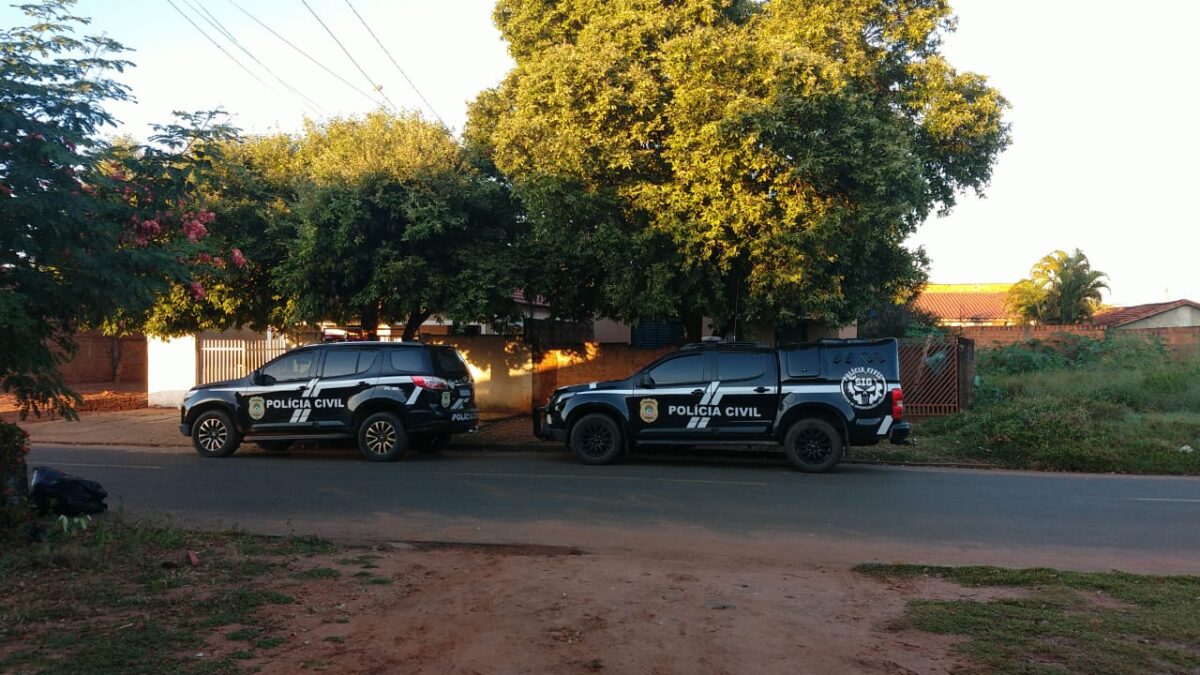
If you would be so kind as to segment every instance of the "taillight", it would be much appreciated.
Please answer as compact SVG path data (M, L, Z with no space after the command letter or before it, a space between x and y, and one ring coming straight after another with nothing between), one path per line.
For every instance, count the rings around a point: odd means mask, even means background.
M417 386L425 389L436 390L448 390L450 387L448 382L442 378L430 376L413 376L412 381Z
M895 421L900 421L903 417L904 413L903 396L902 390L899 388L895 388L892 393L892 419Z

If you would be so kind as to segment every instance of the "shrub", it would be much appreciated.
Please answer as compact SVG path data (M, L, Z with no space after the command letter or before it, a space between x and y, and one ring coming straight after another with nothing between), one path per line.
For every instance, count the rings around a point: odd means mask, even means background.
M0 535L4 535L13 527L26 519L24 501L27 485L25 457L29 450L28 435L19 427L13 424L0 422Z
M1075 370L1100 365L1122 368L1137 368L1170 361L1169 351L1159 341L1110 332L1103 340L1061 332L1047 340L1029 340L1002 347L978 350L977 369L981 376L1012 375L1055 370Z

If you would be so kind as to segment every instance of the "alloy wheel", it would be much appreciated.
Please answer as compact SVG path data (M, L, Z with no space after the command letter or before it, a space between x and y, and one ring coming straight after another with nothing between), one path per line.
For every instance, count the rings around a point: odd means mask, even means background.
M797 455L804 460L815 464L819 464L827 459L833 453L833 442L828 435L819 429L811 428L800 431L795 440L795 450Z
M373 423L367 428L365 436L367 449L373 454L386 455L395 447L397 436L395 427L387 421L380 420Z
M210 417L202 421L197 432L198 442L203 449L210 452L214 452L219 450L225 445L229 435L226 426L221 420L214 417Z
M581 449L583 453L591 457L602 457L610 451L614 442L611 431L606 425L599 423L593 423L581 430Z

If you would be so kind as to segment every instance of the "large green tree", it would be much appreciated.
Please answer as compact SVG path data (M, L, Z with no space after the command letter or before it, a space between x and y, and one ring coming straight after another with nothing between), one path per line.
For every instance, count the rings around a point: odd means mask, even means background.
M470 156L443 126L425 121L415 114L393 115L380 111L356 119L335 119L322 124L310 123L297 151L305 177L296 190L297 237L275 283L292 301L292 320L360 321L365 330L374 331L381 322L404 324L404 338L413 338L421 323L434 314L464 321L491 321L511 314L514 264L513 238L517 223L504 185L470 162Z
M1081 250L1075 249L1071 254L1058 250L1046 255L1033 266L1029 278L1021 280L1010 289L1007 300L1009 312L1027 322L1043 324L1076 324L1090 319L1101 305L1102 291L1108 289L1105 273L1092 269L1090 262Z
M120 73L131 64L112 55L122 52L121 45L105 37L77 36L76 30L88 21L71 15L69 0L50 0L41 4L23 6L31 25L0 31L0 341L0 382L4 391L15 393L24 413L48 407L68 415L76 398L57 371L75 350L74 333L82 328L99 326L121 316L141 316L170 283L187 284L199 265L211 216L187 197L188 169L177 166L176 153L194 133L179 127L163 128L158 147L135 152L111 147L98 137L101 128L113 122L103 103L128 98L128 89L107 75Z
M957 72L939 53L941 37L954 23L944 0L685 0L669 3L646 0L500 0L493 16L517 64L498 88L482 93L472 106L466 137L510 177L529 211L533 248L555 252L553 268L530 278L530 286L552 288L557 273L587 282L587 292L564 298L593 306L559 307L564 312L598 311L621 318L707 313L725 326L738 315L784 324L811 317L846 324L878 298L902 296L921 279L925 256L902 243L930 213L949 211L960 191L984 188L996 158L1008 142L1004 99L977 74Z

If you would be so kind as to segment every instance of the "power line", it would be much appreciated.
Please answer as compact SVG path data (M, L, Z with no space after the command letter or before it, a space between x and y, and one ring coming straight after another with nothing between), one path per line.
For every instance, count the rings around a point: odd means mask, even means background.
M201 0L195 0L195 5L189 0L181 0L210 25L273 77L287 90L302 100L315 114L328 116L328 112L315 101L305 95L282 78L246 48L203 4Z
M228 0L232 5L267 31L335 78L350 88L359 93L375 104L380 104L373 96L350 82L318 60L310 55L274 30L269 26L243 8L233 0Z
M373 80L358 63L342 43L307 2L307 0L301 0L302 3L326 31L342 50L363 76L389 105L395 110L399 109L383 91L381 85L376 85Z
M400 73L404 79L412 88L434 116L441 122L443 126L447 126L445 122L415 84L408 76L361 15L355 8L350 0L345 0L346 3L381 49Z
M246 72L256 79L256 80L273 93L278 93L269 84L243 64L235 57L226 50L210 36L171 0L166 1L199 32L210 42L235 63Z

